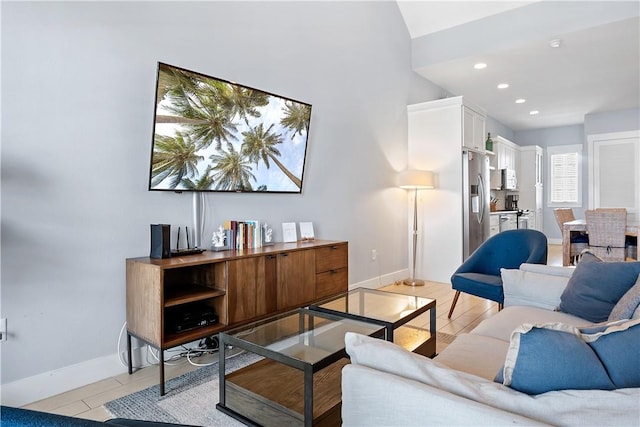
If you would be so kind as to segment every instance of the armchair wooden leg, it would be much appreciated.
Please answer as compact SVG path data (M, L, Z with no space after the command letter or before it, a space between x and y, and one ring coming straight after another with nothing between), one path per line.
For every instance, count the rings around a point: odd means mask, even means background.
M456 293L452 302L452 304L450 310L448 314L448 318L450 319L454 310L456 304L461 292L460 291L456 291Z
M498 303L498 311L501 311L504 307L503 303Z

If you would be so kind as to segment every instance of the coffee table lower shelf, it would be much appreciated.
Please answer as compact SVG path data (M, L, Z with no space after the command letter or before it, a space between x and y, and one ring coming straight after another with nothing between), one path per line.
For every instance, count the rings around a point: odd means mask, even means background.
M249 425L255 425L255 422L266 427L273 426L279 427L304 425L304 372L271 360L264 359L227 375L225 383L226 405L216 404L219 410ZM343 358L313 375L313 425L323 427L341 426L341 370L350 360Z
M432 358L436 355L436 336L428 330L410 325L404 325L395 330L394 335L394 343L410 351L427 357Z

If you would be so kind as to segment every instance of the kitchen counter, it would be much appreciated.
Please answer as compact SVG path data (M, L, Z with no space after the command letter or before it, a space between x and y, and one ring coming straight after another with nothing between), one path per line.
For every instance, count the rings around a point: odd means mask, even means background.
M494 211L490 212L491 215L506 214L517 214L518 212L519 211L511 210L497 210L499 211Z

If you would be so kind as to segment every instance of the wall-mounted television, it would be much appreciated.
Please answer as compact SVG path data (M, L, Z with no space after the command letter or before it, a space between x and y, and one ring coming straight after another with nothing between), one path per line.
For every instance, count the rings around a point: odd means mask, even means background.
M310 104L159 62L157 72L155 111L149 182L149 190L171 191L301 193L311 113Z

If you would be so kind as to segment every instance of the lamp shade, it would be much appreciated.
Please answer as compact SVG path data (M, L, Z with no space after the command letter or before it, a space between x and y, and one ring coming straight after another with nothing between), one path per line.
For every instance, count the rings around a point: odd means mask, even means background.
M401 172L398 177L398 183L399 187L406 189L427 189L434 188L434 179L432 171L412 170L406 170L408 171Z

